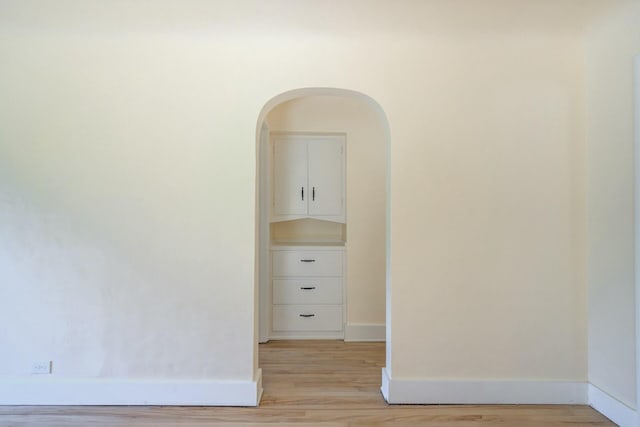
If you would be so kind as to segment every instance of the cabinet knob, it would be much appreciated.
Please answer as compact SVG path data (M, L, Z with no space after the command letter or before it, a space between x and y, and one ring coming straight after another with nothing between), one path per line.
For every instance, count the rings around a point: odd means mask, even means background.
M315 187L312 187L312 201L315 201Z
M314 290L317 288L314 286L310 286L312 287L300 287L301 290Z
M301 198L303 202L304 200L304 187L301 187Z
M314 314L301 314L298 316L306 318L314 317L316 315Z
M317 260L313 259L301 259L300 262L311 263L311 262L315 262Z

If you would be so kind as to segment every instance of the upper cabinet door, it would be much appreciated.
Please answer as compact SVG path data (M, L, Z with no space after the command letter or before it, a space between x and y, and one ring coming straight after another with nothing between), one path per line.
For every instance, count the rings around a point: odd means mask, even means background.
M307 145L308 149L308 186L310 194L308 209L310 216L344 216L344 138L329 137L325 139L319 138L310 140Z
M310 195L307 186L308 163L307 148L307 143L299 138L289 138L276 138L274 141L274 156L273 160L274 182L274 215L306 215L308 211L308 202Z
M272 190L273 202L271 222L284 221L305 218L312 218L343 223L346 221L345 208L345 137L338 135L324 135L282 134L273 136L273 158L272 162L273 184Z

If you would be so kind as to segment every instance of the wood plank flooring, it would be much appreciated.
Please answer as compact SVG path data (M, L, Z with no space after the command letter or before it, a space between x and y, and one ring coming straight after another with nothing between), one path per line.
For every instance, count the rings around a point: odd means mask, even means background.
M438 427L497 426L519 426L523 427L544 426L614 426L611 422L591 408L584 406L546 405L429 405L387 405L380 393L380 370L384 364L384 343L345 343L341 341L273 341L260 346L260 364L263 370L264 394L259 408L187 407L0 407L0 426L33 426L37 427L86 426L128 426L139 427L180 425L185 427L260 425L304 426L393 425L418 425Z

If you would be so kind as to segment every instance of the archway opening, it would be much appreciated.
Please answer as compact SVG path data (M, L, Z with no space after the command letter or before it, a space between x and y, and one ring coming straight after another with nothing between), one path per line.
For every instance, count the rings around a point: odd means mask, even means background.
M390 329L390 212L389 199L390 179L389 168L390 135L388 122L382 107L369 96L350 90L330 88L306 88L284 92L267 102L258 116L256 135L257 158L256 231L255 367L259 366L258 343L284 337L301 338L323 338L323 333L306 332L299 334L295 331L282 332L280 327L274 328L273 313L281 308L273 298L272 250L274 243L301 232L303 245L309 243L308 239L341 235L346 246L342 330L324 337L342 338L346 341L386 341L386 365L389 366L391 342ZM345 154L346 204L344 221L314 221L314 217L288 218L274 218L274 135L319 137L342 135L346 140ZM313 197L309 186L307 197Z

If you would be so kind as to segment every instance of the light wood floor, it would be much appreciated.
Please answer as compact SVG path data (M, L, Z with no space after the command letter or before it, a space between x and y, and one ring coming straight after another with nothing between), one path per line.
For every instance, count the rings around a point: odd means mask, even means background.
M264 393L260 408L183 407L0 407L0 425L50 427L73 426L163 426L178 425L187 427L255 425L323 426L370 425L414 425L460 427L471 426L517 426L522 427L545 426L614 426L611 422L591 408L584 406L544 406L522 405L497 406L449 405L387 405L380 394L380 370L384 363L384 343L346 343L339 341L273 341L260 346L260 364L263 370Z

